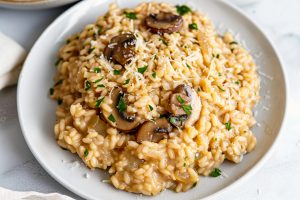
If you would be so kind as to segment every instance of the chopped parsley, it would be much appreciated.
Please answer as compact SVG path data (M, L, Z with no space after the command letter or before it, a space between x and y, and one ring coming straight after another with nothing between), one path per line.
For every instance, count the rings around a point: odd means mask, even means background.
M219 71L218 76L222 76L222 75Z
M54 91L54 88L50 88L49 91L50 95L53 95Z
M184 104L185 102L183 98L182 100L182 97L178 95L177 94L176 98L180 104Z
M221 175L221 170L217 168L214 168L209 175L209 176L213 177L217 177Z
M97 32L98 36L102 31L102 26L98 25L96 25L98 29Z
M218 60L220 56L220 54L217 54L216 57Z
M125 80L124 85L128 84L130 81L130 79L126 79L128 80Z
M191 66L188 64L186 64L187 68L191 69Z
M103 97L99 99L96 101L95 107L98 108L99 108L100 104L101 104L105 97Z
M116 122L115 118L111 113L108 118L111 122Z
M153 109L153 108L150 104L149 107L150 111L154 110Z
M237 44L235 45L239 44L235 41L233 41L229 43L230 45Z
M91 47L88 51L89 54L95 50L94 46L92 49Z
M119 70L113 70L113 74L116 75L120 75L121 71Z
M183 110L184 110L187 115L191 115L192 106L190 105L182 105Z
M225 91L222 87L218 86L219 89L224 92Z
M59 85L62 84L63 80L62 79L58 81L54 84L54 87Z
M198 27L196 23L193 23L189 24L188 28L189 26L189 29L194 30L198 30Z
M64 101L60 98L58 98L57 101L58 105L61 105L63 102Z
M157 60L158 59L157 55L154 55L154 60Z
M97 83L101 81L103 78L101 78L96 80L92 83Z
M153 78L156 78L156 72L153 72L152 75Z
M185 5L177 5L176 8L176 10L179 15L183 15L192 11L191 8Z
M235 84L239 85L239 81L235 81Z
M147 70L148 66L149 65L146 65L140 68L138 68L138 72L142 74L145 74L143 73Z
M97 87L106 87L102 84L98 84L100 85L97 85Z
M89 90L91 87L91 83L88 81L86 81L85 84L85 91Z
M124 14L127 18L135 20L136 19L137 19L136 13L132 12L126 12L125 10Z
M171 122L169 123L176 124L177 121L175 117L170 117L169 121Z
M186 162L184 162L183 167L186 167Z
M198 182L194 182L192 186L192 188L196 187L196 186Z
M59 64L63 59L61 58L57 58L59 59L55 62L55 66L58 66Z
M225 125L225 126L228 131L232 129L231 124L230 122L226 122Z
M70 43L70 39L67 39L66 42L66 44L69 44Z
M86 148L84 152L84 157L87 157L89 154L89 152Z
M168 46L168 43L165 39L161 38L160 37L159 41L162 41L163 44L167 46Z
M102 70L98 67L95 67L94 70L95 73L100 73L101 71Z
M121 96L117 105L118 106L116 106L119 112L124 112L126 110L127 106L125 100L123 96Z

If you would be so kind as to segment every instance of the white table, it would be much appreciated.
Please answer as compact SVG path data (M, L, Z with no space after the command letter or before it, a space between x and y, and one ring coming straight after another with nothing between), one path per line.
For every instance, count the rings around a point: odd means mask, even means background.
M279 145L270 160L255 175L245 182L234 189L224 194L221 199L242 200L267 199L273 200L286 199L292 200L300 199L300 190L299 186L300 174L300 65L300 0L262 0L258 3L241 7L249 16L257 22L270 37L277 47L283 58L288 77L289 87L289 103L287 125L285 129ZM58 192L69 195L79 200L80 198L66 189L47 174L37 162L29 150L25 142L21 132L17 116L16 99L16 87L10 87L0 92L0 186L14 190L26 191L33 190L41 192ZM14 39L29 50L42 31L62 12L68 7L39 11L21 11L4 9L0 8L0 31L6 34Z

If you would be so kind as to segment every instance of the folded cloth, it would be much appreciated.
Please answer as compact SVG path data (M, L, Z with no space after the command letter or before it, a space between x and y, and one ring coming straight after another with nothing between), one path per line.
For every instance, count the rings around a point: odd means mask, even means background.
M26 53L25 49L13 40L0 32L0 85L0 90L8 86L16 84L18 80L19 74L21 70L21 66L26 57Z
M73 198L63 195L56 193L52 193L46 194L35 192L17 192L6 189L0 187L0 199L3 200L74 200Z

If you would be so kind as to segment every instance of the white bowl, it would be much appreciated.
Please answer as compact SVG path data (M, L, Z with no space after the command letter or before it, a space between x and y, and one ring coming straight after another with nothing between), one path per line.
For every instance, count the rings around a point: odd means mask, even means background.
M19 118L24 137L29 147L36 158L49 174L66 187L77 194L88 199L119 199L126 200L135 198L146 199L148 197L141 196L118 190L106 183L100 182L108 176L101 170L91 171L84 166L78 157L67 151L63 151L55 142L53 130L55 119L55 111L56 103L48 97L48 92L52 84L52 78L55 73L54 64L59 47L64 44L67 37L73 33L80 31L85 25L94 22L98 16L104 14L108 9L108 4L112 1L104 0L86 0L76 5L57 18L44 32L34 45L25 63L19 80L17 101ZM170 191L166 191L151 199L164 199L181 200L196 199L215 196L220 194L254 174L256 170L260 168L274 149L284 120L287 99L286 83L283 68L279 57L272 44L257 26L239 10L224 1L210 0L194 0L187 2L193 9L197 9L207 14L219 28L220 33L225 30L221 27L229 28L240 35L253 55L261 54L255 57L261 76L261 101L256 108L257 113L256 118L260 125L253 128L253 131L257 137L257 146L255 150L246 156L240 164L233 164L226 161L220 168L229 176L225 178L217 178L201 177L200 182L194 189L184 193L177 193ZM132 1L120 0L118 2L121 7L132 7L143 0ZM174 4L187 4L185 0L164 0ZM83 178L86 172L91 176L87 179ZM75 163L81 163L77 168Z
M46 0L22 1L14 1L0 0L0 7L10 8L15 9L24 9L28 10L37 9L41 9L57 7L72 3L77 1L79 0Z

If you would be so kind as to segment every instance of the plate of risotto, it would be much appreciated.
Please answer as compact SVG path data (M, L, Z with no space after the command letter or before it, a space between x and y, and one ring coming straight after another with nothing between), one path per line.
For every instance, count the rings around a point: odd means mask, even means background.
M47 172L63 185L85 199L147 199L150 195L152 199L200 199L216 196L241 182L254 173L270 155L278 138L284 120L286 105L286 84L283 68L279 57L271 43L255 24L236 8L223 1L193 0L189 1L173 0L165 0L160 2L146 1L108 1L88 0L77 4L55 20L40 37L32 49L25 63L18 85L18 113L25 140L34 155Z

